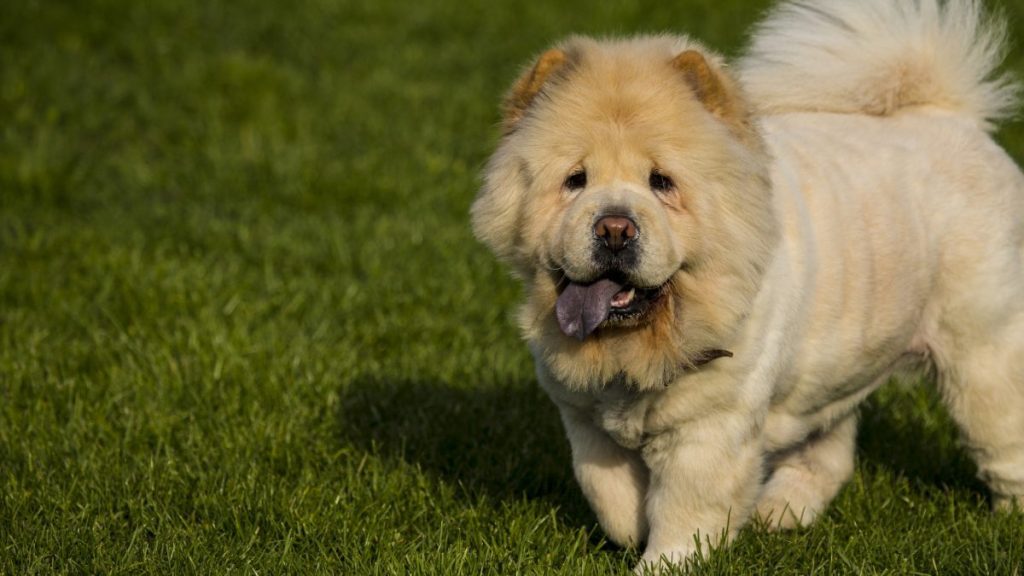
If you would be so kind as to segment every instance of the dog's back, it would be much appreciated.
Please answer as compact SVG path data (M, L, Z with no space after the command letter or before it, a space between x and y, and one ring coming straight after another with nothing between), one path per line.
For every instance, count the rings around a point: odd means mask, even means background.
M976 0L824 0L787 2L775 10L756 30L749 51L737 66L741 86L756 109L775 160L774 195L794 258L806 260L807 279L796 289L818 320L803 328L810 344L795 361L794 389L782 392L776 413L814 413L829 417L871 389L857 386L860 377L875 373L906 351L926 354L934 362L943 396L979 466L979 474L994 491L996 507L1004 507L1024 495L1024 177L1014 162L989 136L999 122L1016 113L1022 88L1012 76L997 72L1004 55L1004 28L998 19L987 18ZM850 395L846 400L822 408L821 390Z

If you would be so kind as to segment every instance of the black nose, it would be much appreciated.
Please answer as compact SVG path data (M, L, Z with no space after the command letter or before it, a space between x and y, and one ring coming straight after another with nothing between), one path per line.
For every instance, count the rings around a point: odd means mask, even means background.
M613 252L618 252L628 247L630 243L637 235L637 227L634 221L628 217L620 215L607 215L598 219L594 226L594 234L607 248Z

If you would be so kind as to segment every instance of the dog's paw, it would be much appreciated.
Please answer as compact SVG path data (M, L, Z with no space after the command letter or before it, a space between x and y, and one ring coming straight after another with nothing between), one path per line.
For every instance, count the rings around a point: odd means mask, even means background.
M646 550L641 559L634 569L634 574L638 576L642 575L655 576L681 569L685 571L689 562L697 552L697 548L692 546L667 550Z
M999 513L1007 513L1015 511L1015 510L1024 512L1024 495L994 495L992 505L993 511Z
M811 525L817 518L824 504L814 490L808 487L814 479L795 471L784 470L782 474L778 474L765 486L756 506L756 514L769 531L797 529Z
M768 531L781 531L797 529L811 525L817 517L817 512L804 508L796 511L790 503L784 500L768 502L764 501L758 504L756 515Z

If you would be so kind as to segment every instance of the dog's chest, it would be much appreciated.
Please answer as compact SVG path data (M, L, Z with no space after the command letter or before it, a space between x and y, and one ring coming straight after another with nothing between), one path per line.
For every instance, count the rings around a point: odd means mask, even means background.
M606 432L617 443L626 448L639 449L646 442L645 425L646 416L651 400L651 394L635 392L621 382L612 382L594 395L593 415L596 424Z

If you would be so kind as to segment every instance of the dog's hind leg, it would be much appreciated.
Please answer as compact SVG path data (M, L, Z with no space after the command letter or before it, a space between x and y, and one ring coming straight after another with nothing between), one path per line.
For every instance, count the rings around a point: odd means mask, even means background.
M938 384L945 403L961 431L963 443L977 463L979 477L992 489L994 506L998 509L1010 507L1015 503L1024 504L1024 262L1019 251L999 249L1000 243L990 243L987 250L977 251L973 260L962 260L944 280L944 289L931 307L933 313L927 322L925 339L938 369Z
M810 525L823 511L852 475L854 468L854 456L857 421L856 414L850 414L827 431L812 438L796 448L776 457L771 463L772 469L759 497L756 508L758 516L764 521L769 529L788 529Z
M979 476L993 491L993 506L998 509L1011 507L1013 503L1024 504L1024 312L1008 310L1005 318L972 338L957 338L934 352L939 369L939 385L944 401L961 430L963 442L977 463Z

